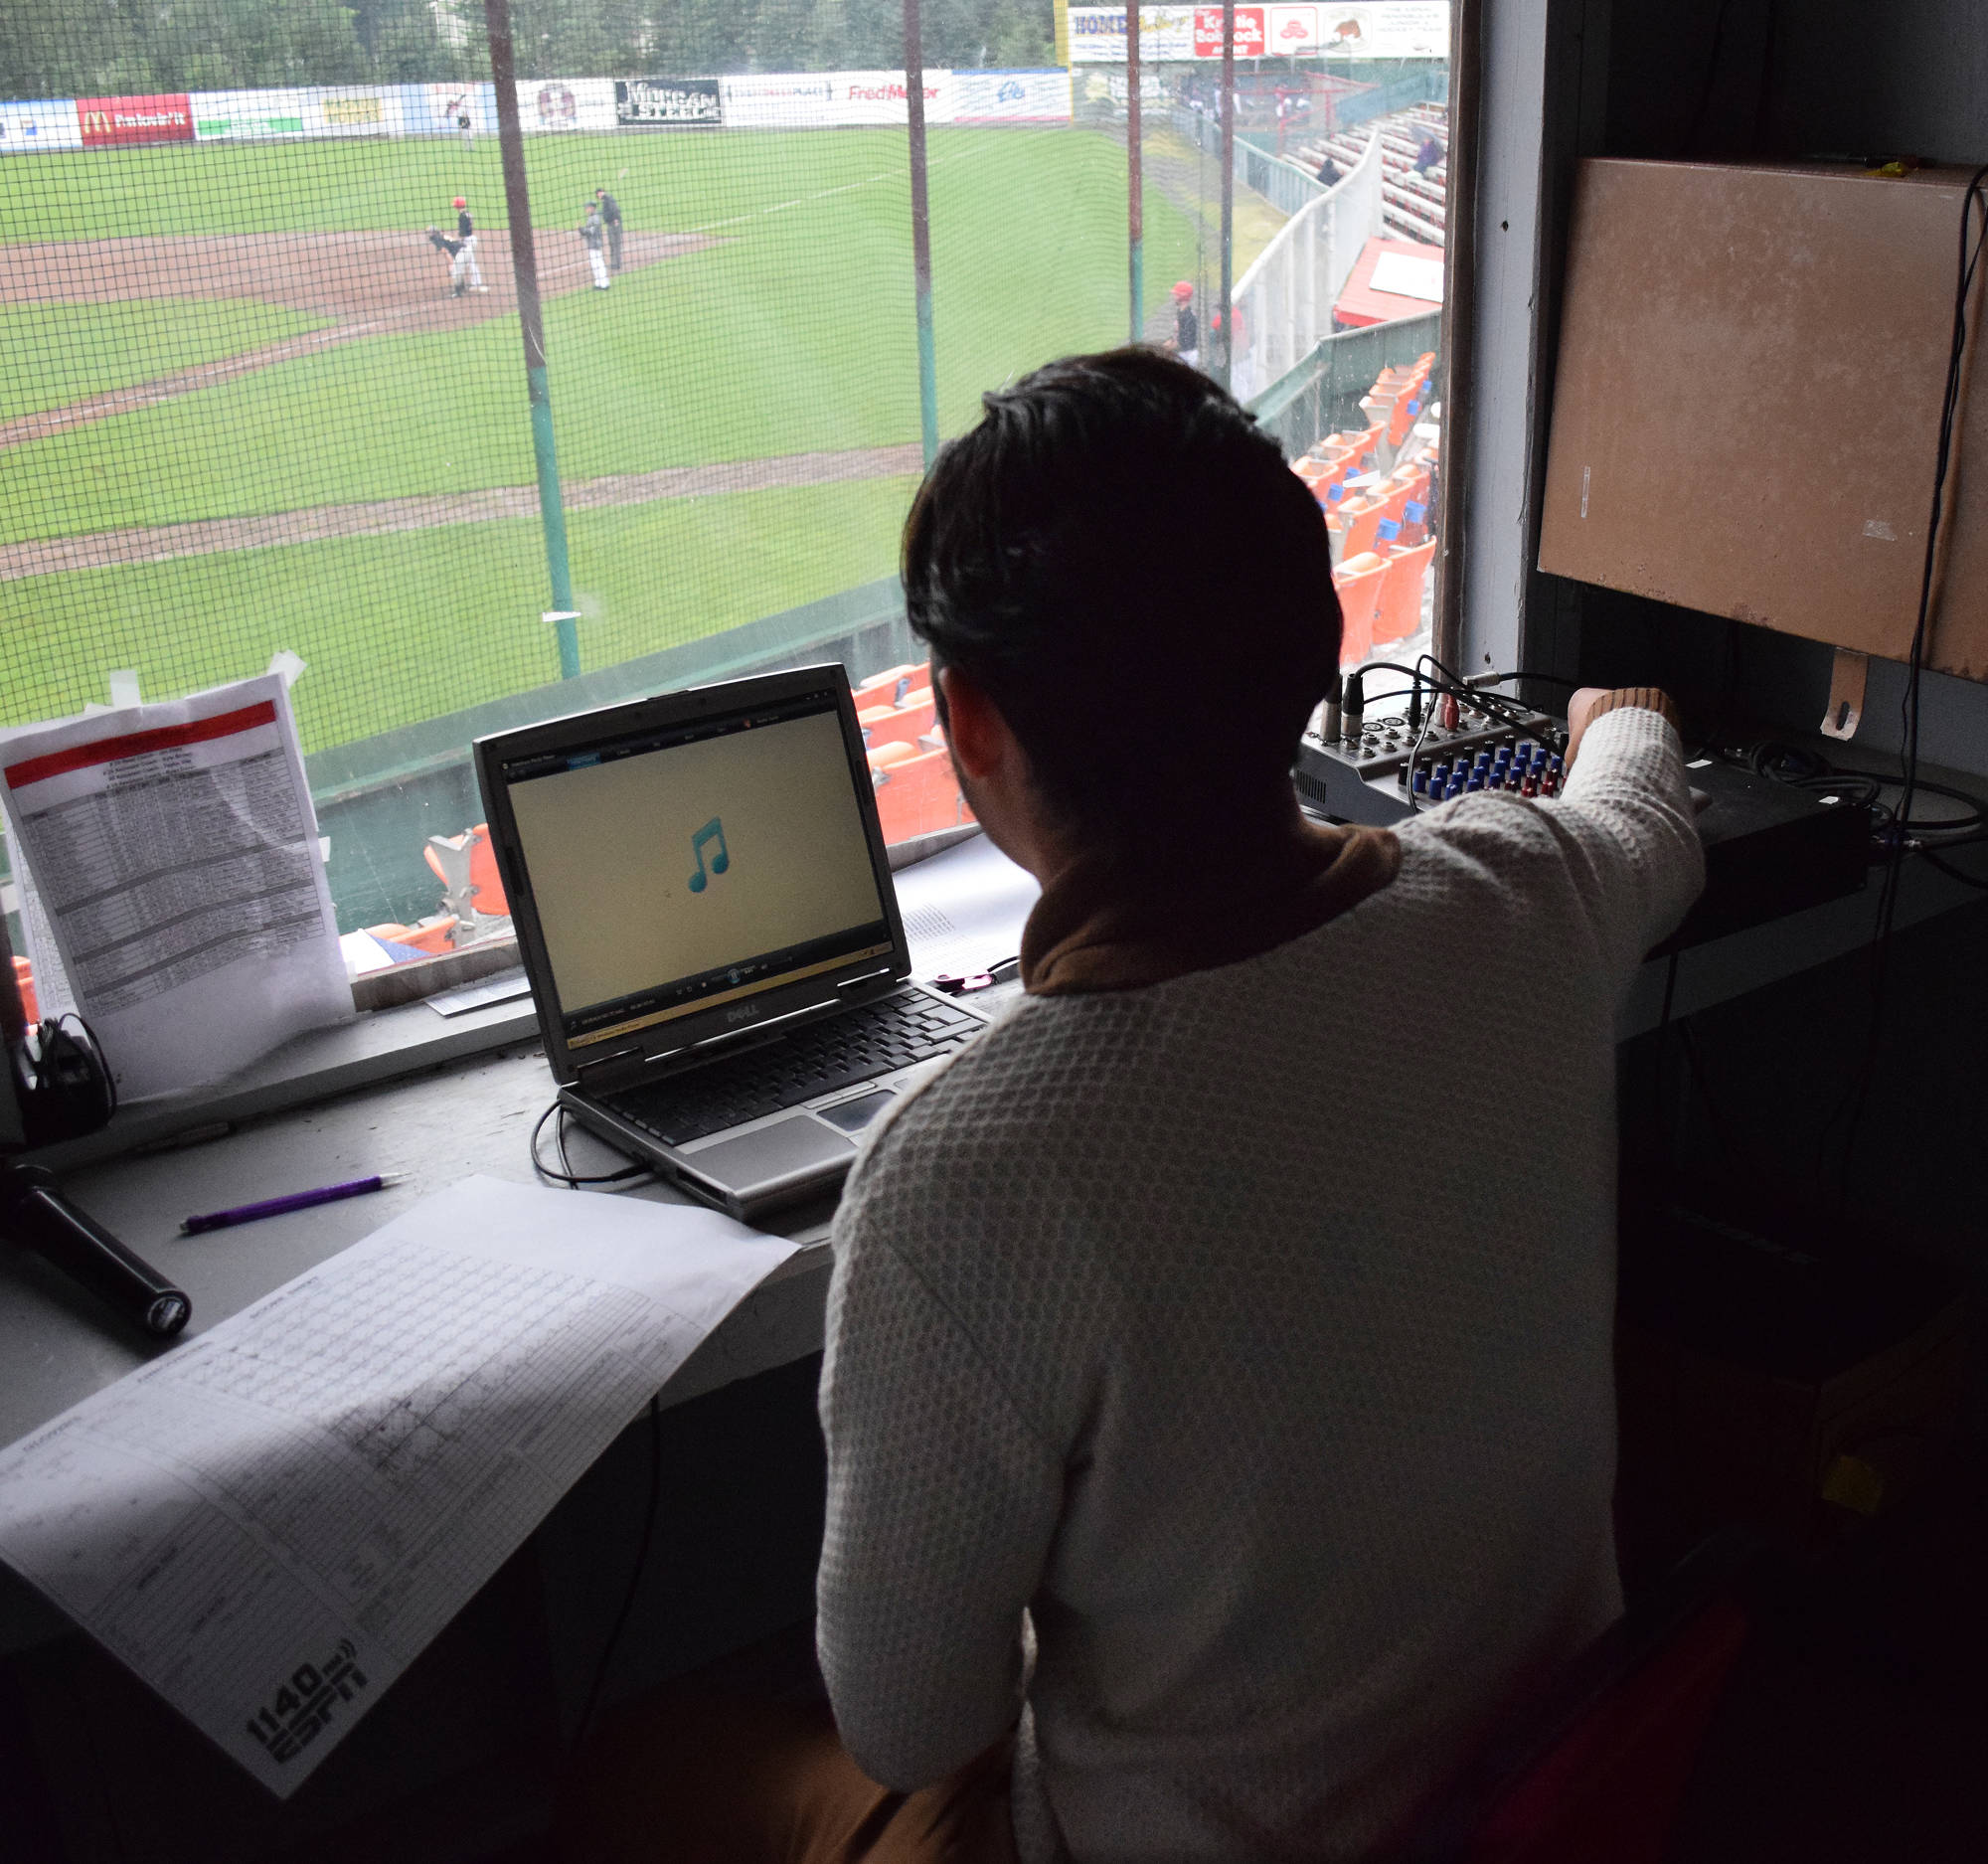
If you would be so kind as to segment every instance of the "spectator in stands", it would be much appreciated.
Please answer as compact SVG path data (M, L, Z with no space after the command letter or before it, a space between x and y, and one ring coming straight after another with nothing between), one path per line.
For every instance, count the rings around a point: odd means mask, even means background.
M1316 178L1324 186L1328 188L1335 186L1345 177L1329 150L1321 155L1316 171Z
M1413 165L1417 174L1426 176L1430 169L1443 163L1446 154L1443 143L1431 132L1426 132L1417 152Z
M1192 368L1199 365L1199 325L1193 303L1194 285L1184 280L1176 283L1172 290L1176 323L1175 336L1164 346Z

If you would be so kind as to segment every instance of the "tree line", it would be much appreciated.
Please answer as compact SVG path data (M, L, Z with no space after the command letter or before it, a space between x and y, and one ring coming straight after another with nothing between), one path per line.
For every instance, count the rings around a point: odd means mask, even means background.
M0 0L0 94L16 98L133 94L325 84L384 84L487 80L489 67L481 0ZM519 74L528 77L691 75L899 67L903 61L902 0L513 0L513 32ZM1053 62L1053 0L922 0L923 59L929 67L1032 67Z

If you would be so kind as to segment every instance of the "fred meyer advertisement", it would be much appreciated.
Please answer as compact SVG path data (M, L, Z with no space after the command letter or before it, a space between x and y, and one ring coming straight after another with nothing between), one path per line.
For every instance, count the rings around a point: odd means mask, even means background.
M191 98L185 93L77 99L76 107L83 146L99 147L126 144L193 141L194 135Z
M904 72L873 71L810 75L767 75L721 79L724 120L727 128L755 127L784 128L866 125L905 125L909 120L909 101ZM927 123L954 121L952 72L927 70L924 74L924 106Z

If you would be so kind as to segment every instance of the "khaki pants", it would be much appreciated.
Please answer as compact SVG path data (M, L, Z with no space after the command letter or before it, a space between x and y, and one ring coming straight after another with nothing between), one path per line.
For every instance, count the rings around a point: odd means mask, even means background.
M935 1786L908 1794L889 1790L866 1778L840 1744L828 1706L666 1692L614 1715L580 1753L564 1798L556 1837L559 1858L579 1864L1014 1864L1010 1801L1011 1741L1004 1740Z

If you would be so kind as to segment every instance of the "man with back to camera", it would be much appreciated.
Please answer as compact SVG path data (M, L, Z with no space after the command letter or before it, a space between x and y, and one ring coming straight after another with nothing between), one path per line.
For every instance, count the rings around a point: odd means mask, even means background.
M1058 362L985 401L980 424L942 449L909 516L902 564L911 625L926 640L961 787L992 840L1045 883L1022 939L1023 1000L873 1128L838 1211L820 1406L829 1463L816 1643L833 1710L655 1700L606 1733L577 1778L566 1833L574 1857L751 1858L1174 1860L1366 1856L1403 1830L1508 1709L1549 1680L1620 1610L1611 1524L1615 1005L1636 965L1697 894L1703 871L1670 700L1652 689L1574 695L1567 789L1553 802L1481 792L1386 830L1318 826L1300 813L1288 774L1300 732L1336 672L1339 621L1321 513L1270 437L1210 381L1151 351Z

